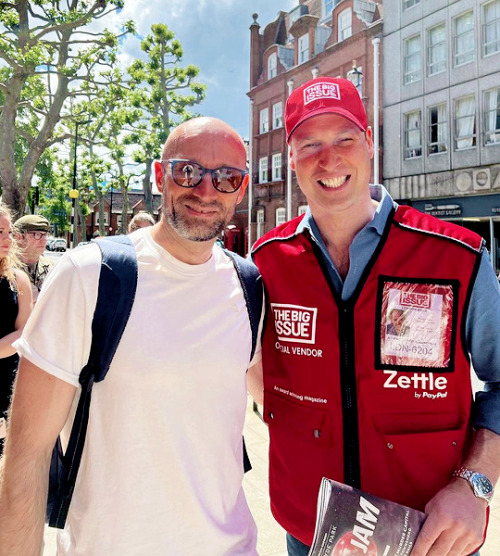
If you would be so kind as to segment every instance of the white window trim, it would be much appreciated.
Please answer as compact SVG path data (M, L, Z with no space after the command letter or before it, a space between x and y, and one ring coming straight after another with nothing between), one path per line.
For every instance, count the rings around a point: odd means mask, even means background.
M454 138L455 152L477 147L477 142L476 119L477 114L476 105L476 100L474 95L468 95L463 97L455 99L454 114L455 123L454 128ZM473 109L472 113L468 112L460 116L456 113L459 106L465 106L465 102L473 103L471 105Z
M472 21L474 25L474 15L473 11L468 11L458 16L453 19L453 59L454 67L458 67L472 62L475 60L475 30L473 25L472 29L466 31L459 34L457 34L457 24L459 20L467 16L472 15ZM466 51L459 53L457 50L458 40L464 37L469 34L472 34L472 48ZM466 60L462 61L457 61L460 55L462 57L468 56Z
M260 184L269 182L268 181L268 158L267 156L265 157L261 157L259 160L259 182Z
M422 80L422 62L421 58L422 42L422 38L420 34L417 34L404 39L403 48L403 81L404 85L415 83ZM418 50L410 54L407 54L407 50L409 43L417 38L420 44ZM418 60L418 69L410 71L407 69L409 60L414 58Z
M337 26L338 30L337 41L341 42L352 36L352 11L350 7L343 10L338 14L337 21ZM345 24L348 22L348 25Z
M427 30L427 76L433 76L445 72L447 68L447 58L448 56L447 51L446 28L445 23L441 23L432 27ZM435 44L431 44L431 33L441 27L444 29L444 39ZM439 49L444 47L444 58L437 61L431 62L432 58L432 53L440 50Z
M267 133L269 130L269 112L268 108L265 108L260 110L259 115L259 130L260 134Z
M273 104L272 108L272 112L273 116L272 121L273 129L275 129L283 127L283 104L281 100L280 102ZM278 109L279 106L279 111Z
M410 160L422 157L422 115L421 110L414 110L404 114L404 160ZM409 121L412 116L418 116L415 120L415 127L409 127Z
M300 205L297 210L298 216L302 215L303 214L307 211L308 205Z
M282 207L280 207L276 209L275 214L275 225L278 226L286 222L286 209Z
M497 18L487 22L485 18L486 14L486 8L493 4L499 4L499 13L500 11L500 0L492 0L491 2L487 2L482 5L482 10L481 14L482 20L482 32L481 39L482 53L484 57L486 57L498 53L500 50L500 12ZM487 27L491 25L498 26L499 29L497 30L495 39L489 43L495 45L493 51L487 52L488 45L486 42L486 37Z
M428 140L427 153L431 156L443 153L448 151L448 136L447 105L446 103L440 103L440 104L429 106L427 110L428 124ZM433 109L437 110L438 119L436 123L432 123L430 114ZM432 141L433 131L432 127L435 127L436 141ZM440 111L444 118L445 119L439 120Z
M498 145L500 142L500 110L499 106L500 98L500 87L496 87L491 89L490 89L483 92L483 119L484 143L486 146L493 145ZM496 102L494 97L490 97L490 103L487 102L487 95L496 92Z
M269 80L277 76L277 54L278 53L274 52L269 55L268 60L268 80Z
M306 62L310 59L310 50L309 33L305 33L298 38L298 63L299 65ZM303 53L307 53L307 57L303 58ZM305 44L307 48L302 48Z
M282 153L280 152L281 153L276 153L272 155L272 181L274 182L283 180L282 179Z
M417 5L420 4L420 0L402 0L403 10L404 11L405 11L412 8Z
M258 240L264 233L265 213L264 209L258 209L256 213L256 234Z

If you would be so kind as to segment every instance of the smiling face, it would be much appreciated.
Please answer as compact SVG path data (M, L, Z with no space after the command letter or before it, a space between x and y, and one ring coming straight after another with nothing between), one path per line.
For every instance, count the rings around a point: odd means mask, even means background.
M313 213L351 210L355 211L366 203L370 203L369 181L371 170L371 159L373 155L373 141L370 127L364 133L353 123L342 116L335 114L324 114L307 119L294 131L290 141L291 153L291 167L295 172L300 187L307 199Z
M167 225L181 237L189 241L202 242L214 240L220 235L233 216L236 205L242 200L247 184L247 177L238 191L233 193L221 193L213 187L210 172L206 173L199 185L188 189L177 185L172 178L170 163L157 164L155 169L158 188L163 194L163 216ZM180 126L171 134L165 146L163 159L183 159L197 162L209 170L225 166L237 168L244 170L246 166L246 153L242 141L230 126L219 120L211 118L200 118L191 120Z

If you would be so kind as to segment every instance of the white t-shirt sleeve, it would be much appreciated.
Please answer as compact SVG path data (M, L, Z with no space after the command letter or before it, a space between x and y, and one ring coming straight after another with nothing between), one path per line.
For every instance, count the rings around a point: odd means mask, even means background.
M90 245L65 254L46 279L34 309L23 331L22 337L14 344L18 353L48 373L75 386L79 385L79 376L82 368L88 360L92 336L91 330L93 314L96 305L101 256L98 246Z

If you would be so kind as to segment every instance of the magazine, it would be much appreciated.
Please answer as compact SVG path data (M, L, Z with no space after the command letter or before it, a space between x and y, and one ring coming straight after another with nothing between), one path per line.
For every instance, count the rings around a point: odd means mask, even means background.
M309 556L409 556L417 536L426 517L422 512L364 492L327 478L323 478L319 492L315 532Z

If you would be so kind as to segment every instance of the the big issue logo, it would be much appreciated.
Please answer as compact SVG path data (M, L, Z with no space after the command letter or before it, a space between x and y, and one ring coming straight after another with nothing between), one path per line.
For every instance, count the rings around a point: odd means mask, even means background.
M322 357L322 350L313 348L287 345L291 343L298 344L315 344L317 313L319 309L289 304L283 304L271 303L271 308L273 313L275 328L278 340L274 347L283 353L290 354L313 357Z

